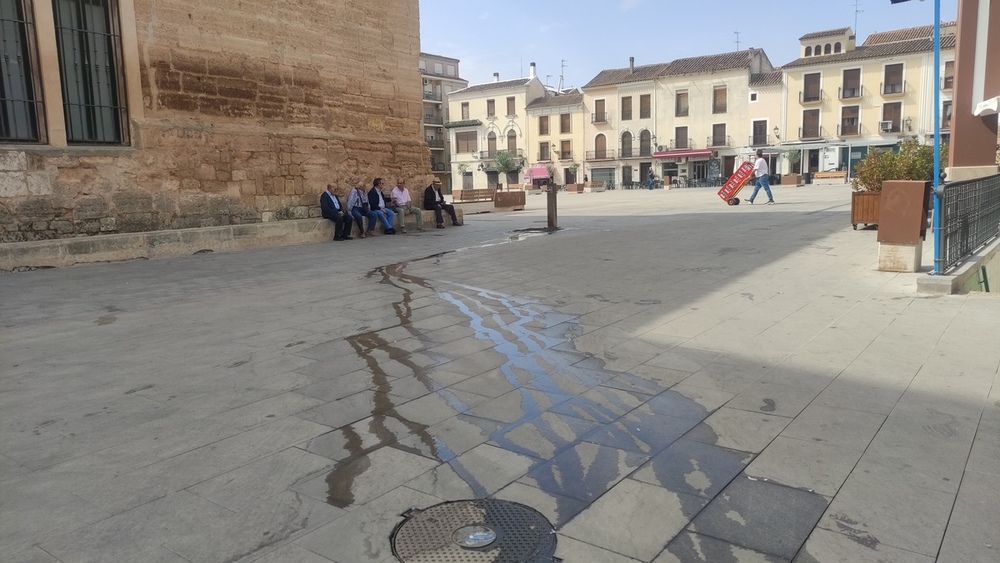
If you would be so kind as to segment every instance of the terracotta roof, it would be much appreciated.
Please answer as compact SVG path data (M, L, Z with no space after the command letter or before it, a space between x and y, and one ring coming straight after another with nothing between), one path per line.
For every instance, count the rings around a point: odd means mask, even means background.
M668 67L670 63L659 63L650 65L638 66L634 67L634 72L628 67L624 68L603 70L582 88L603 86L650 80L662 75L663 70Z
M912 40L861 46L852 51L836 54L801 58L784 65L785 69L797 67L811 66L849 61L884 58L923 52L929 52L933 50L933 39L925 38ZM957 38L953 35L941 37L941 50L954 49Z
M579 92L573 92L575 93L557 95L538 98L532 101L527 105L527 109L536 109L548 107L555 107L571 105L577 105L582 104L583 98L583 94Z
M833 36L848 34L852 31L850 27L844 27L835 29L808 33L800 37L800 41Z
M751 75L749 82L750 86L762 87L780 85L783 83L783 72L779 69L770 72L755 74Z
M474 85L458 90L451 92L450 95L481 92L495 90L507 89L526 86L533 78L519 78L512 80L486 83Z
M931 38L933 37L933 25L927 25L902 29L879 32L874 32L867 37L863 45L869 46L887 43ZM952 21L950 22L942 22L942 35L949 35L954 33L954 27L957 23Z

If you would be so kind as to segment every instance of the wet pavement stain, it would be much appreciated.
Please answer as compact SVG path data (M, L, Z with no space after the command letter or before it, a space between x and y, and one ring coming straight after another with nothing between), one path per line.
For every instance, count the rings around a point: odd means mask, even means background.
M763 399L763 406L759 408L763 412L774 412L776 408L776 404L774 400L770 399Z

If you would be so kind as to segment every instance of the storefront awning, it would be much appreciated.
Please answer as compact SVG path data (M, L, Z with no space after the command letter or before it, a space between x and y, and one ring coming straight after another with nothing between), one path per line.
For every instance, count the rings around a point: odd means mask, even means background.
M543 166L537 166L530 168L525 178L533 179L537 179L548 178L549 174L547 167Z
M705 157L711 156L713 152L711 149L678 149L676 150L654 152L652 156L654 159L677 158L682 158L686 157L690 158Z

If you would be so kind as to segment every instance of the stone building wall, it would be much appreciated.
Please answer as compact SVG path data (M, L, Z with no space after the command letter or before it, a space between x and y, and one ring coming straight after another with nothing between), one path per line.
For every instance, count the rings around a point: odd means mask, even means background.
M131 0L134 7L134 33L138 63L128 74L130 87L141 89L141 108L130 107L131 144L125 147L103 147L0 145L0 243L88 235L246 223L318 216L318 195L330 181L343 188L381 176L391 183L399 175L414 189L431 179L429 150L420 135L421 99L417 0L319 0L307 1L242 0Z

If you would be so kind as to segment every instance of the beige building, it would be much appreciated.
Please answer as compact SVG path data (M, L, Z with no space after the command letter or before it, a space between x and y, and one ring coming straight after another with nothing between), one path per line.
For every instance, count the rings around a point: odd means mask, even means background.
M583 88L585 108L591 113L586 131L587 167L593 180L625 185L644 182L650 171L659 178L684 182L693 180L707 181L728 176L752 143L755 131L763 145L773 144L767 133L781 119L781 79L762 50L750 50L674 60L670 62L636 67L631 59L629 67L602 71Z
M870 147L888 147L908 138L915 138L924 143L931 142L934 130L934 88L941 89L942 140L948 140L952 103L951 98L954 78L955 25L951 22L942 24L942 83L934 84L932 25L873 33L858 47L851 28L843 28L806 34L800 38L800 57L783 67L786 79L786 134L782 142L783 151L798 150L802 156L794 166L784 165L783 171L819 172L851 168L866 155Z
M583 107L583 94L577 91L565 93L552 93L545 97L536 99L528 105L528 159L530 166L526 175L533 185L549 180L558 185L562 185L582 182L585 172L581 169L585 157L584 144L585 123Z
M0 104L0 242L259 222L318 215L318 196L329 181L341 186L379 176L407 175L417 182L430 181L430 158L420 125L423 112L419 60L418 0L343 0L285 5L278 11L271 0L243 0L238 10L230 3L177 0L8 0L1 3L3 100Z
M447 106L445 101L449 93L468 87L468 82L460 77L459 60L421 52L419 63L422 79L423 103L422 132L430 150L432 168L435 178L440 179L447 190L451 190L451 149L449 136L443 126L449 119Z
M529 123L527 107L531 102L546 96L546 88L536 76L531 65L531 77L502 81L495 74L493 82L474 85L453 92L447 96L449 119L444 125L450 136L452 169L456 180L453 184L455 189L497 188L501 184L518 184L523 179L531 145L528 137ZM503 179L494 166L497 153L506 149L515 159L520 170Z

